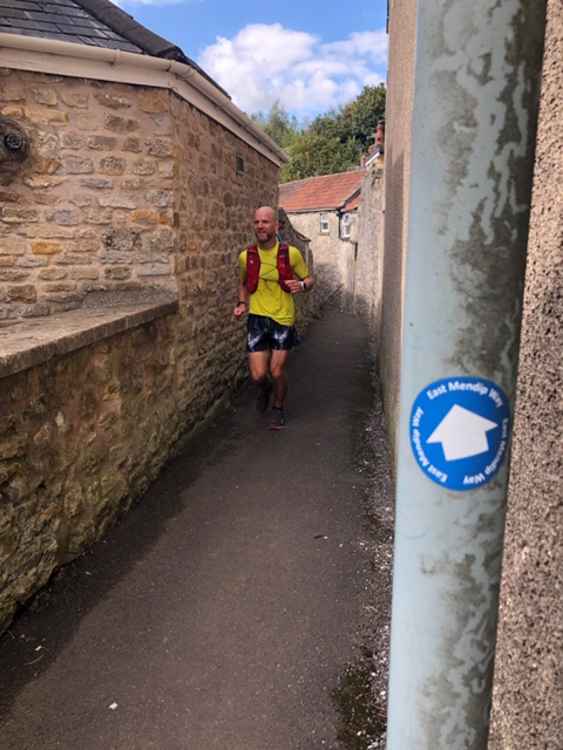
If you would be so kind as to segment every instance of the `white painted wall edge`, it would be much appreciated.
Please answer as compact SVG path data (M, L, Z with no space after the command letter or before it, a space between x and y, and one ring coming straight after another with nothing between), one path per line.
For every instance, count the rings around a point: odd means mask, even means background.
M288 161L286 153L224 94L193 68L185 64L157 57L42 38L20 36L15 34L0 33L0 66L16 69L58 75L157 87L169 89L224 127L278 166Z

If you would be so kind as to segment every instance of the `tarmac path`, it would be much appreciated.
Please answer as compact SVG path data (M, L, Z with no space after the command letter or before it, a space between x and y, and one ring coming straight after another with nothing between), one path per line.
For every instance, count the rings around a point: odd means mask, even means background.
M331 311L311 325L304 344L293 354L290 366L289 424L283 432L268 431L264 417L256 416L251 389L244 389L229 412L221 416L168 465L140 503L94 548L64 569L30 609L22 613L0 642L0 746L1 750L327 750L342 748L337 738L339 717L332 694L347 663L354 657L354 639L370 564L361 541L366 531L361 482L355 466L355 442L372 404L366 330L355 317Z

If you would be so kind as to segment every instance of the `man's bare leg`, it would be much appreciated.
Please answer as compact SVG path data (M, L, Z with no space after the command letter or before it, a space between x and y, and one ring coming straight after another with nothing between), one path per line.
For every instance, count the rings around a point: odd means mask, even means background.
M285 400L287 393L288 385L287 376L285 372L285 366L288 358L289 352L284 350L273 350L270 362L270 370L274 383L274 398L273 407L280 409L284 407Z
M270 351L261 351L259 352L253 352L249 353L248 358L249 369L252 380L258 388L257 401L257 409L262 412L266 410L268 405L270 393L272 388L268 375L270 355Z

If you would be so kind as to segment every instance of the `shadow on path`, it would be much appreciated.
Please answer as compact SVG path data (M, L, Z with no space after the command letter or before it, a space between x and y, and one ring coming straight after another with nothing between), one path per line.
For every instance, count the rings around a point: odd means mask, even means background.
M340 676L353 656L371 574L364 502L371 481L358 470L358 440L367 428L373 401L366 331L356 318L332 312L310 327L305 344L293 355L290 368L289 426L282 432L267 431L265 419L256 415L250 389L241 391L229 412L222 415L168 465L141 502L83 557L64 568L0 640L2 750L66 749L97 750L310 750L339 748L337 714L332 697Z

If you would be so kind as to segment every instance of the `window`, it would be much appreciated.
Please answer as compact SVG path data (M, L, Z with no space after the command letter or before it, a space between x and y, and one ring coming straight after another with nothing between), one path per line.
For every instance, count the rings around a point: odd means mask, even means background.
M236 174L239 175L244 175L245 171L245 164L244 160L242 156L237 154L236 157Z
M347 213L342 216L341 223L341 237L344 239L349 239L351 235L352 215L349 213Z
M324 213L320 213L320 233L323 234L329 234L329 219L328 214Z

